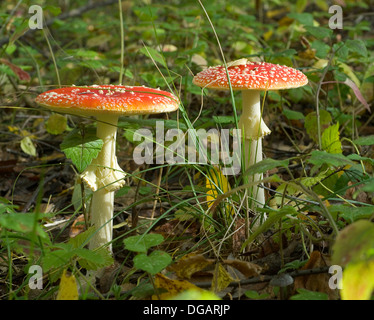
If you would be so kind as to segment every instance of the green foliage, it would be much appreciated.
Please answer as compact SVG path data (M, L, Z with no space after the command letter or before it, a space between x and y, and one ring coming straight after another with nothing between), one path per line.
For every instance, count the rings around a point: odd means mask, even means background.
M100 0L80 15L76 10L88 4L81 0L56 5L56 1L47 0L42 3L44 20L50 22L48 29L27 31L30 1L5 1L0 4L1 58L10 62L0 64L1 139L6 147L0 165L2 176L0 210L0 259L8 264L7 279L9 296L22 296L27 284L17 282L22 276L13 276L19 259L26 263L41 263L51 282L43 291L52 297L54 286L64 268L95 270L119 261L128 269L118 287L133 281L133 273L142 270L154 275L193 250L201 250L214 259L246 252L249 246L262 249L263 236L277 245L282 237L291 242L298 241L303 250L302 256L284 265L283 270L300 268L311 249L323 243L325 249L334 248L334 264L349 261L344 272L345 283L355 298L368 298L372 290L372 230L368 223L374 215L373 150L374 138L371 134L374 72L373 41L367 36L371 30L370 20L363 18L359 22L351 17L365 17L370 8L367 2L346 1L343 31L328 28L328 4L324 1L271 1L262 7L246 0L228 1L159 1L122 1L123 26L120 25L118 4L102 6ZM200 164L134 166L130 151L140 142L133 139L136 129L147 127L154 131L157 121L164 120L164 129L186 129L234 128L241 111L241 93L202 89L192 84L192 76L206 67L244 58L296 66L308 76L309 84L302 88L267 93L264 102L264 118L273 133L264 138L265 159L244 172L228 178L229 187L219 193L223 204L213 213L207 203L208 190L205 186L206 172L213 168L212 163ZM163 116L121 118L118 127L118 159L126 168L128 184L116 193L119 224L115 226L120 238L132 224L125 219L129 212L136 218L139 209L138 236L125 238L124 248L136 254L131 262L122 256L123 248L120 241L119 259L110 256L105 249L91 251L85 247L94 231L90 229L73 238L65 238L72 221L90 195L87 190L78 188L71 194L75 171L59 170L65 164L57 146L81 173L96 158L103 144L93 129L85 126L87 119L56 115L33 107L34 94L59 85L58 78L61 86L118 83L156 87L177 93L182 101L179 112ZM249 206L242 183L244 175L264 173L267 202L266 207L256 210ZM148 298L154 291L152 285L136 277L137 284L124 297ZM300 289L291 299L326 299L326 294ZM64 218L68 219L63 229L50 231L44 224ZM252 229L252 215L267 213L268 220ZM368 279L364 287L365 295L359 296L356 290L363 275ZM254 291L245 293L248 299L267 299L266 295ZM40 204L55 204L55 211L42 212ZM157 227L165 227L165 238L153 232ZM187 293L181 297L205 299L196 293ZM18 163L8 165L7 159L15 159ZM123 298L120 288L115 297ZM44 184L44 176L53 178ZM121 39L121 26L125 32Z
M152 247L157 246L163 242L164 240L163 236L159 234L146 234L144 235L134 236L124 239L125 249L139 253L133 258L134 267L145 271L153 275L161 271L167 267L172 261L171 256L167 253L163 251L159 250L152 251L148 256L147 251Z
M85 129L83 135L80 130L76 128L71 131L64 139L64 140L61 144L61 149L66 155L66 157L71 159L73 163L77 168L79 172L83 172L92 161L94 159L98 156L103 144L102 140L96 137L96 133L91 129Z

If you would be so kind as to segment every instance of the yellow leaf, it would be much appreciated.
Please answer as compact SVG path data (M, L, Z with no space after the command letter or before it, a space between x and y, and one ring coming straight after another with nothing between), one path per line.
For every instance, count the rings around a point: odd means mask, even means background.
M188 254L179 260L169 268L174 271L179 279L180 278L190 279L193 274L204 269L206 267L214 262L214 260L210 259L206 259L203 255L193 252L189 254Z
M69 273L67 270L64 270L62 275L61 277L59 289L57 297L57 300L78 300L78 291L76 279L74 275Z
M229 183L227 179L222 173L219 169L213 168L209 170L206 180L207 195L207 199L208 207L211 207L216 199L217 199L218 195L223 194L227 192L231 189ZM234 210L232 206L228 204L226 206L226 213L233 215L234 215Z
M341 293L342 300L370 300L372 294L374 290L374 260L368 261L362 261L355 263L349 263L345 268L343 272L342 284L342 288Z
M25 137L21 140L20 144L22 151L29 155L34 156L36 156L36 149L30 137L28 136L26 137Z
M155 278L154 283L156 288L163 289L167 291L167 292L160 293L159 295L153 295L152 298L154 300L159 300L157 299L164 300L169 299L185 291L190 290L204 291L204 290L189 282L185 280L173 280L159 273L154 276L156 277Z
M52 114L49 118L46 123L46 128L47 132L51 134L56 135L63 133L67 128L67 117L59 114Z
M212 292L217 293L223 290L233 281L234 281L226 269L219 263L217 263L216 266L213 277L212 282Z

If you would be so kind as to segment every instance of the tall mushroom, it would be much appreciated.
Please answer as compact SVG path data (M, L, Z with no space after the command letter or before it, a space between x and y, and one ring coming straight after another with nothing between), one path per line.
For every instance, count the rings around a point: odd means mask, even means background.
M301 72L290 67L263 62L252 62L245 58L227 64L227 73L225 66L220 66L210 67L202 71L195 76L193 80L194 84L204 88L219 89L230 89L227 74L229 75L232 90L238 90L242 91L242 113L238 124L239 128L243 130L245 137L245 145L244 149L245 155L245 169L262 160L262 138L271 132L262 119L260 96L261 91L276 90L294 88L306 85L308 81L307 77ZM263 206L265 203L264 189L257 186L252 189L252 194L256 206ZM254 182L262 180L262 175L257 174L252 177Z
M124 178L125 174L118 164L115 153L116 147L116 136L118 119L122 115L156 114L174 111L179 108L179 101L177 97L167 92L142 86L132 87L128 86L102 85L104 86L94 85L85 87L66 87L48 91L41 94L35 99L38 104L54 111L76 115L92 116L97 119L97 137L103 140L103 145L99 154L82 174L82 178L93 191L90 213L91 223L95 226L96 231L89 244L90 250L106 245L112 241L112 227L114 196L114 192L125 184ZM107 248L112 251L111 243Z

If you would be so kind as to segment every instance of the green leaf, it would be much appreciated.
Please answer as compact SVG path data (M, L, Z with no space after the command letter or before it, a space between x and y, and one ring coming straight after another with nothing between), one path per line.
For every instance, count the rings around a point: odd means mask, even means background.
M165 61L162 55L156 50L150 47L144 47L139 50L140 52L141 53L153 60L161 65L166 68L167 66Z
M288 14L288 17L296 20L300 23L306 26L312 26L313 24L313 15L309 13L292 13Z
M101 139L97 138L95 133L91 130L86 129L83 136L80 133L79 129L76 128L66 136L60 146L62 151L65 153L66 157L71 159L73 163L76 167L79 172L83 172L92 161L92 160L96 158L101 150L103 143Z
M269 170L273 169L277 167L287 167L289 163L289 160L276 160L269 158L267 158L251 166L245 173L247 175L253 175L257 173L263 173Z
M261 298L261 300L266 298L270 295L268 293L264 293L260 294L256 291L253 290L249 290L245 292L246 297L250 298L251 299L260 300Z
M44 271L46 272L54 268L59 268L66 265L66 264L70 263L74 255L74 252L68 247L64 247L66 248L55 250L51 250L45 253L45 254L42 259L43 272Z
M367 56L367 49L365 44L362 40L358 39L350 39L345 42L346 47L351 51L365 57Z
M88 242L90 238L95 232L96 231L94 227L90 227L85 231L72 238L69 239L68 243L71 244L73 248L83 248Z
M56 135L63 133L67 128L67 120L66 116L55 113L49 117L49 118L46 123L46 128L47 132L51 134Z
M337 124L331 126L324 130L322 134L322 149L330 153L337 154L343 153L342 152L342 145L340 139L339 126L338 122Z
M353 141L355 144L360 145L374 145L374 135L370 135L372 136L361 137Z
M306 289L301 288L297 290L298 294L296 294L290 297L291 300L328 300L328 293L310 291Z
M139 269L146 271L153 275L161 271L167 267L172 261L171 257L168 253L161 251L156 250L158 251L153 251L148 257L145 253L141 253L134 257L133 262L134 260L134 266Z
M81 249L75 249L74 252L78 257L78 259L77 260L82 267L88 270L97 270L110 265L113 264L113 258L110 252L105 248L100 248L96 250L91 250L83 248L79 248Z
M35 234L44 238L48 238L48 236L40 225L37 220L39 219L39 214L35 213L25 213L11 212L13 213L4 214L0 216L0 226L3 228L12 230L17 232L26 233L35 232Z
M305 29L312 35L316 38L321 40L325 38L330 37L333 33L331 29L320 27L309 26L305 26Z
M230 124L235 123L235 119L234 116L213 116L213 119L216 124Z
M264 223L259 226L250 236L247 240L243 243L242 248L245 248L249 243L253 242L256 237L262 233L268 230L274 224L280 221L284 216L288 214L293 215L297 215L297 213L296 209L290 206L285 206L283 207L277 211L271 213Z
M316 112L310 112L305 118L305 123L304 125L309 136L313 141L318 142L317 116ZM327 111L322 109L319 114L321 130L321 133L328 127L332 120L331 114Z
M334 214L340 213L340 217L347 221L351 223L358 220L363 219L367 219L371 217L374 213L374 206L358 207L354 207L346 205L333 205L328 208L331 213L336 213Z
M311 153L311 156L308 162L317 166L327 165L330 166L337 167L349 165L354 165L355 163L345 156L341 154L332 154L325 151L320 151L316 150Z
M287 109L283 109L282 113L286 116L287 119L292 120L304 120L305 118L305 116L300 112Z
M135 252L141 252L145 253L149 250L148 249L154 246L161 244L164 240L163 236L159 234L147 234L143 235L133 236L127 238L123 241L126 249Z

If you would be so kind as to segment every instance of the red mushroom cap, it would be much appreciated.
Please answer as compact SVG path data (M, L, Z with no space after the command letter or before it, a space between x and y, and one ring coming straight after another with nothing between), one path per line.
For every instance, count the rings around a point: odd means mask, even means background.
M51 90L40 94L35 100L38 104L54 111L79 115L84 115L97 116L101 114L133 115L159 113L175 111L179 106L179 100L171 93L157 89L148 88L143 86L137 86L101 85L91 85L93 86L75 87L67 87Z
M274 90L294 88L306 85L308 81L307 77L301 72L290 67L264 62L251 62L246 59L241 59L233 63L229 63L227 68L230 79L232 90L245 90L249 89L258 90ZM214 66L206 69L197 74L193 79L193 83L201 87L216 89L229 89L229 85L227 77L225 66Z

